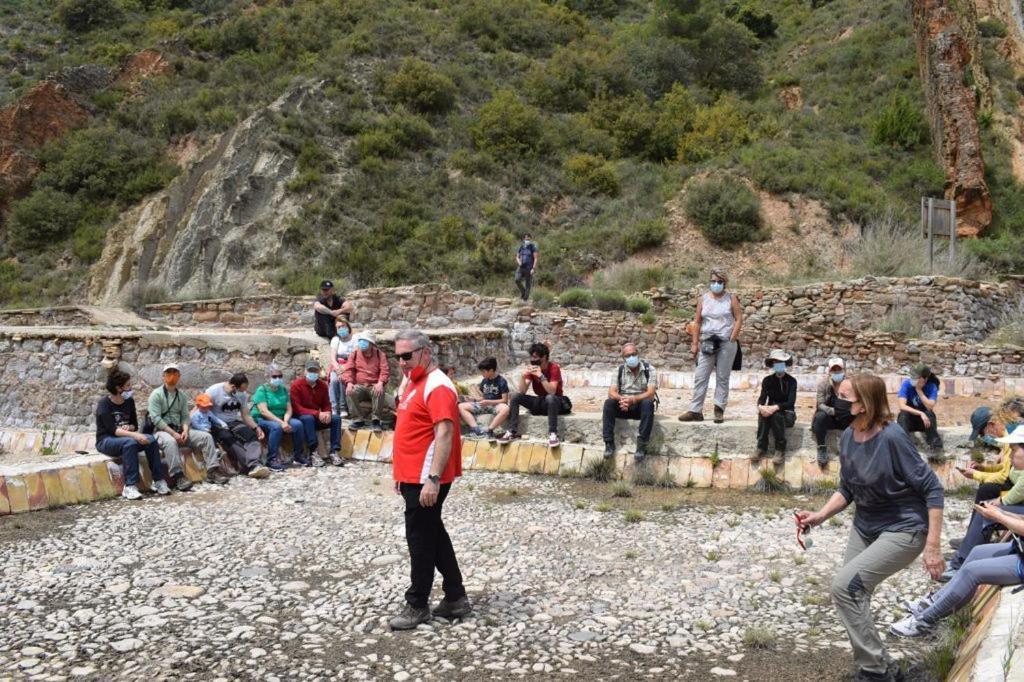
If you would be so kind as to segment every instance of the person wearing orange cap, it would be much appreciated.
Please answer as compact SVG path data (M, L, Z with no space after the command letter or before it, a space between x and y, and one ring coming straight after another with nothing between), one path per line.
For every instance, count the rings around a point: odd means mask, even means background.
M213 427L227 428L227 424L212 413L213 400L207 393L201 393L195 397L196 408L191 412L190 423L193 432L201 432L212 436ZM217 447L213 447L209 455L203 453L207 472L207 478L209 482L223 485L227 483L229 479L220 467L221 452Z

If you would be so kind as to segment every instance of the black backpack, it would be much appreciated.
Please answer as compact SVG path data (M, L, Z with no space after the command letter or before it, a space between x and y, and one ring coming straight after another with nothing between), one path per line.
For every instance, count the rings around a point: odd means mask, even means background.
M617 390L621 396L623 380L623 372L628 369L624 363L619 368L617 375ZM650 385L651 367L646 361L642 361L641 368L647 385ZM656 390L653 398L655 409L656 411L660 404L660 399Z

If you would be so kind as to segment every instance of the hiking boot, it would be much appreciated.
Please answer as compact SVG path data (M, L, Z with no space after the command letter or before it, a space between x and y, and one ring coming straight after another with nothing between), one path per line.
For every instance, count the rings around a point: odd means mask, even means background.
M785 452L783 449L782 451L776 450L773 457L773 463L777 466L783 466L785 462Z
M703 421L703 417L702 413L694 412L687 411L678 417L678 420L684 422L698 422Z
M319 468L327 465L322 458L317 454L312 454L310 462L310 466Z
M829 459L826 445L818 445L817 448L817 463L819 467L824 468L828 467Z
M186 492L192 488L192 483L184 474L180 474L177 478L175 482L175 489L179 492Z
M127 500L138 500L142 498L142 494L135 485L124 485L122 492L122 497Z
M454 601L450 601L446 598L442 599L433 610L433 616L436 617L450 619L462 618L468 615L473 611L467 596Z
M907 637L911 638L927 636L932 633L934 626L922 620L911 614L905 618L892 624L889 629L891 633L901 637Z
M371 430L375 432L381 432L383 429L382 424L380 420L374 419L371 424Z
M605 459L608 459L614 457L615 451L614 443L610 442L606 442L603 455Z
M428 622L431 618L431 613L428 607L416 608L407 604L400 614L390 619L389 625L392 630L410 630L415 628L421 623Z
M895 682L895 679L890 670L887 669L885 673L878 673L859 669L853 677L853 682Z
M217 465L208 469L207 468L206 477L207 482L219 485L223 485L228 483L229 479Z
M267 468L274 472L280 472L286 469L285 465L280 462L277 457L269 458L267 464Z
M348 429L353 430L357 430L365 428L365 421L361 420L354 420L349 423Z
M765 449L758 448L755 453L751 457L751 461L758 461L765 457L767 453Z
M553 448L560 446L560 442L557 433L551 432L548 438L548 447Z
M153 487L154 492L161 495L170 495L171 491L167 484L165 480L159 480L154 482Z
M297 467L305 467L309 466L309 461L306 457L298 455L294 455L291 462L292 466Z
M714 412L713 423L720 424L724 422L724 408L714 405Z
M637 462L645 458L647 454L647 444L642 441L638 441L636 451L634 457Z
M268 467L261 465L257 465L251 469L247 474L248 478L259 479L263 479L267 478L270 474L270 470Z

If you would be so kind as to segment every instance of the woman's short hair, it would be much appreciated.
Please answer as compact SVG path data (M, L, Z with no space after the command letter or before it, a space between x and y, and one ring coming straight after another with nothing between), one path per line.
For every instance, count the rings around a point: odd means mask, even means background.
M1019 422L1024 421L1024 398L1018 397L1013 397L1003 401L993 416L994 420L999 422L1005 426L1012 422Z
M127 383L131 378L129 374L119 369L113 369L107 376L105 383L106 390L111 394L117 394L119 388Z
M884 380L874 374L859 374L851 377L851 385L857 399L863 406L864 412L855 417L853 425L856 430L866 431L892 421L892 414L889 406L886 388Z
M716 277L726 283L729 281L728 271L724 268L720 267L715 267L711 269L709 278L714 278Z

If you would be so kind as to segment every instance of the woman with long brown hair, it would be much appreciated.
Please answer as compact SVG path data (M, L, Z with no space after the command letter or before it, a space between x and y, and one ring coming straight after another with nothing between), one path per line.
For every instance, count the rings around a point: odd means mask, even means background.
M854 680L894 680L897 668L882 644L870 610L870 599L875 588L885 579L910 565L923 551L924 566L934 580L944 569L940 541L944 497L942 486L905 431L892 420L883 379L866 373L843 381L838 390L839 399L849 402L854 421L843 433L840 442L840 478L837 490L819 511L797 511L797 523L804 529L819 525L854 502L856 510L843 564L834 577L831 590L838 614L848 632L857 669Z

